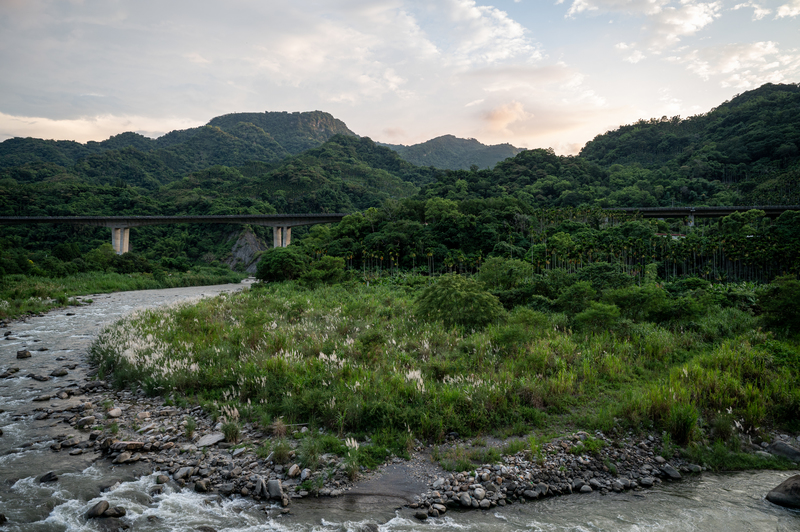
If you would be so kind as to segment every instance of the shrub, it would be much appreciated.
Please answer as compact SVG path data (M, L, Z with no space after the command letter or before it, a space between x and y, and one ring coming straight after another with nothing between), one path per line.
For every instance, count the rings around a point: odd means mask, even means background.
M623 317L637 321L643 321L648 319L652 314L660 312L667 303L668 298L666 291L654 284L647 284L642 287L634 286L612 290L606 290L603 294L603 301L613 304L620 308Z
M257 268L256 279L267 282L278 282L300 278L306 271L307 258L297 247L286 247L272 248L265 251L262 255Z
M671 405L667 422L667 430L675 441L681 445L686 445L693 439L698 419L698 414L697 410L693 405L685 403L676 402Z
M501 257L489 257L481 267L476 277L481 282L490 289L497 290L509 290L516 287L532 277L532 264L516 259L508 259Z
M457 325L467 328L479 329L496 320L504 313L503 309L498 299L486 291L481 284L474 280L457 274L448 274L442 276L433 284L425 288L418 297L416 301L416 310L419 317L433 321L442 321L448 328Z
M595 298L596 292L588 281L579 281L566 289L559 295L555 306L560 310L565 312L570 315L576 315L589 307L590 301Z
M344 280L346 276L345 267L345 262L343 258L329 256L325 256L313 263L308 271L304 272L301 277L302 284L313 287L323 284L335 284Z
M601 331L612 329L616 324L620 317L620 309L615 305L611 304L607 304L591 301L589 308L580 313L574 318L577 328L584 330Z
M800 328L800 291L800 281L791 276L785 276L774 279L767 288L758 295L757 301L760 308L765 326L775 329L784 329L796 331Z
M291 454L291 448L287 441L282 437L274 447L273 452L273 458L277 464L284 464L288 462L290 458Z
M314 436L307 435L300 444L298 450L298 454L300 463L303 467L315 470L319 467L321 452L321 442Z
M241 432L240 427L238 423L233 421L223 423L222 429L222 433L224 434L226 442L234 443L238 442Z

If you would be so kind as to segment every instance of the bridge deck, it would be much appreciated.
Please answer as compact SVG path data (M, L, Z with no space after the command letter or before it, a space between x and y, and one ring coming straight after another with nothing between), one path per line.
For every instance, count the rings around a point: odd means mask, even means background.
M17 225L41 223L58 223L110 227L133 227L150 225L189 223L247 224L278 227L288 227L326 223L337 223L348 213L326 213L324 214L291 214L269 215L212 215L190 216L32 216L0 217L0 225Z

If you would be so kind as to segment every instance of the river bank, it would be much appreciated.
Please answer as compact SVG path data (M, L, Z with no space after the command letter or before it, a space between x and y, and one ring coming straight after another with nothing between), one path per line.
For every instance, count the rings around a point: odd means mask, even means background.
M686 479L680 484L668 480L654 450L663 444L656 435L611 441L598 434L570 434L541 446L547 458L541 464L521 452L504 461L499 470L477 466L481 478L458 477L457 473L445 472L431 461L431 455L469 446L483 448L479 441L451 437L439 449L416 442L409 461L394 459L369 472L363 471L355 484L341 471L341 456L320 456L326 466L302 480L303 468L296 477L288 474L294 463L276 464L254 452L269 438L261 427L243 424L240 445L231 447L224 442L200 446L200 440L220 430L213 418L192 406L185 408L167 404L167 398L146 397L137 390L112 390L95 380L84 347L103 324L136 308L136 301L98 299L95 304L80 308L71 316L65 311L11 325L15 340L0 341L5 370L10 366L21 368L0 382L6 412L0 415L3 481L0 485L0 500L12 530L69 530L128 524L155 530L166 529L175 517L164 505L178 501L208 501L201 506L211 508L207 523L217 524L217 516L237 508L248 516L238 518L279 528L329 521L332 530L359 529L349 525L338 528L348 515L358 516L358 528L380 523L385 529L400 530L409 527L418 511L430 516L440 503L446 515L432 518L442 526L457 522L480 523L483 518L464 515L460 496L466 494L479 505L488 499L489 509L476 513L492 516L506 508L523 508L525 513L557 499L549 495L579 491L586 485L592 492L576 498L624 497L626 492L614 493L614 480L631 479L627 493L646 496L668 486L691 486L704 482L685 471L691 464L665 460ZM85 513L102 500L126 509L127 516L86 521ZM302 483L327 470L339 469L318 491L298 489ZM580 441L592 441L608 441L597 454L568 452ZM270 480L278 480L284 496L266 501ZM191 438L187 438L183 424L191 416L197 425ZM113 449L113 439L138 442L126 448ZM486 441L485 447L505 447L509 441ZM91 321L82 326L68 325L76 316ZM58 478L52 482L38 482L52 470ZM31 358L16 359L16 351L31 351ZM59 504L59 493L69 493L74 497ZM169 477L165 484L157 484L159 475ZM615 478L606 460L618 470ZM169 297L157 298L162 303L169 303ZM299 444L303 439L290 439L291 444ZM186 297L202 297L202 291ZM209 491L201 492L206 480ZM112 452L103 452L104 442ZM643 488L653 478L651 489ZM110 434L116 422L117 434Z

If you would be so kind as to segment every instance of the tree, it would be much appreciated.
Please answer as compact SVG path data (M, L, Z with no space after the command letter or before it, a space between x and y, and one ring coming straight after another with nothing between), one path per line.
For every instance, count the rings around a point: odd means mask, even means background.
M257 268L256 279L267 282L278 282L300 278L306 270L307 258L297 247L281 247L268 249L263 254Z
M800 291L800 282L792 276L777 277L766 289L758 295L757 301L762 313L762 319L767 327L797 332L800 328Z
M442 276L433 284L425 288L418 297L416 301L416 312L419 317L431 321L442 321L448 328L456 325L471 329L480 329L499 318L504 311L499 299L485 290L482 284L472 279L456 274L448 274Z

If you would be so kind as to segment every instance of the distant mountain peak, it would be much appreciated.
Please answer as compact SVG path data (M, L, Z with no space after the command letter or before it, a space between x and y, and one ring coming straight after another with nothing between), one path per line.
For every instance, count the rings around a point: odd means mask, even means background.
M446 134L422 143L407 146L401 145L381 144L394 150L405 160L418 166L431 166L450 170L468 169L475 165L481 168L489 168L501 161L514 156L524 150L508 144L486 145L473 138L460 138L450 134Z

